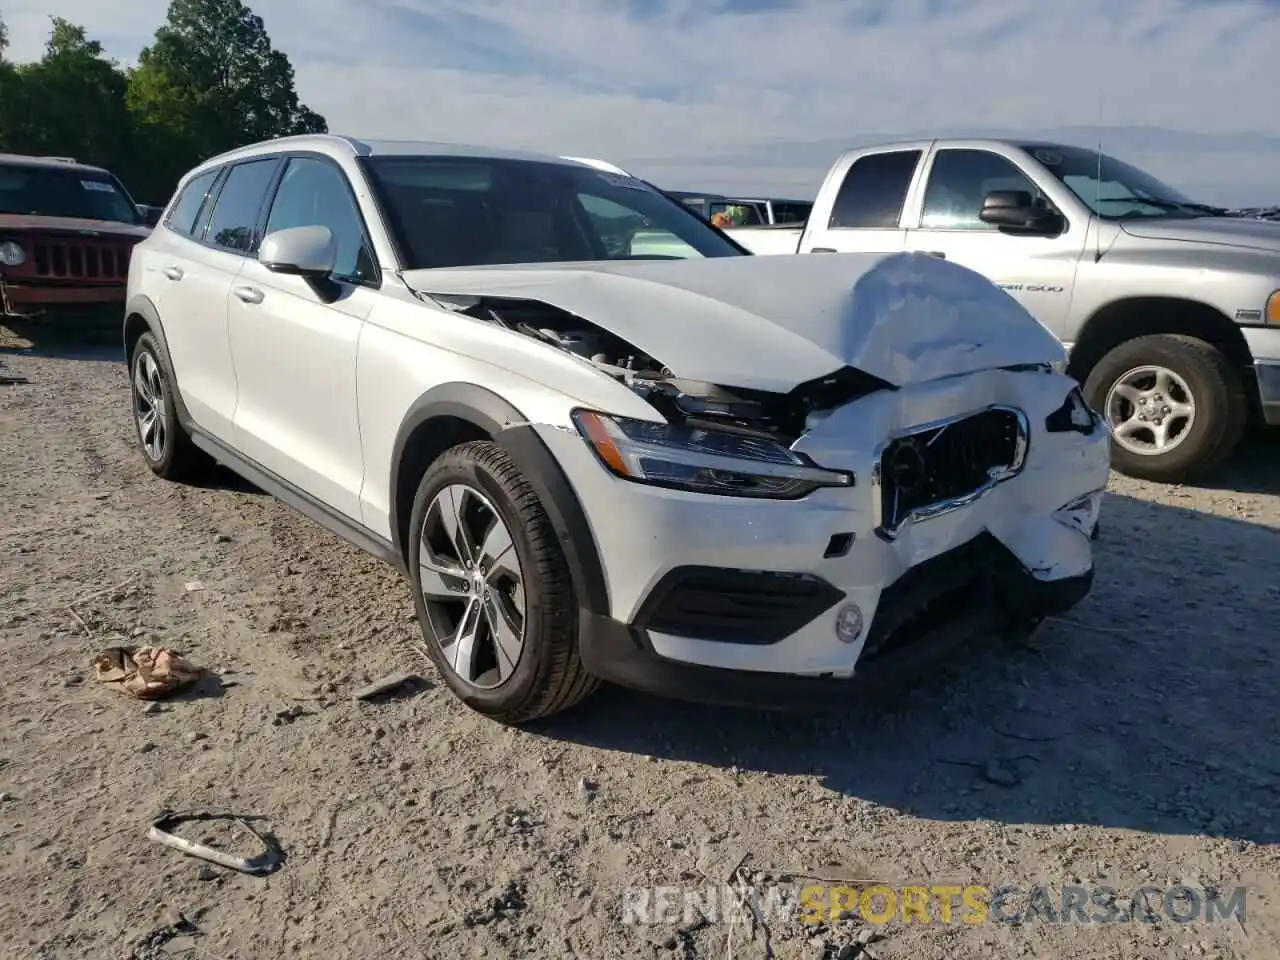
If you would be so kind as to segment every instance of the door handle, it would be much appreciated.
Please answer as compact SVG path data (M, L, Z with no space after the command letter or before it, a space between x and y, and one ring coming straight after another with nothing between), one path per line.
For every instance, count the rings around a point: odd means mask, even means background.
M264 299L264 295L262 291L254 287L248 286L241 286L234 288L233 292L236 297L246 303L251 304L257 304L262 303Z
M835 248L819 247L811 248L811 253L836 253L838 252Z
M925 251L925 255L928 256L943 260L947 259L945 252L939 251Z
M176 266L166 266L162 270L163 275L169 279L175 281L181 280L184 274L182 269Z

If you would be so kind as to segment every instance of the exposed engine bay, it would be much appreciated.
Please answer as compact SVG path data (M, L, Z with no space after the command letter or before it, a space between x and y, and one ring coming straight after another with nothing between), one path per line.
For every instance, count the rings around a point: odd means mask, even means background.
M625 340L568 311L538 300L482 297L468 299L467 305L445 302L471 317L488 321L555 346L590 363L637 392L669 420L694 425L701 421L718 429L735 429L766 435L790 444L830 411L861 396L895 387L887 382L848 367L782 394L682 379L658 360L640 351Z

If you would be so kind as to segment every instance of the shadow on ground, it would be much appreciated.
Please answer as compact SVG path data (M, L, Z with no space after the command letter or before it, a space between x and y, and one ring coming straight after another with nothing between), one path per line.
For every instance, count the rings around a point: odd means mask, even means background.
M0 356L17 353L57 359L124 362L121 321L117 320L83 322L70 320L59 322L35 322L5 317L0 323Z
M1166 834L1208 834L1261 843L1280 842L1274 792L1280 779L1280 745L1273 733L1280 700L1280 671L1272 613L1280 595L1269 567L1280 554L1280 530L1113 495L1105 505L1105 531L1097 546L1098 579L1092 595L1067 618L1041 627L1042 651L974 650L940 669L938 678L904 693L896 705L820 715L767 714L670 702L609 688L574 711L540 725L540 735L606 748L747 770L820 777L829 790L931 819L1036 824L1088 824Z
M1247 432L1240 445L1227 462L1204 478L1186 485L1203 489L1252 494L1272 494L1280 492L1280 427L1257 426Z

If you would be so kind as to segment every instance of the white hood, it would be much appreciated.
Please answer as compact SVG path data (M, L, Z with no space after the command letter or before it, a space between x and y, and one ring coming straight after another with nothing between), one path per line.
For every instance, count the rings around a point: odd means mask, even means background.
M903 253L711 258L675 261L610 261L408 271L404 281L420 293L447 296L485 296L539 300L570 312L630 342L681 378L782 393L848 365L897 386L988 369L1066 359L1062 344L1010 296L970 269L924 255Z

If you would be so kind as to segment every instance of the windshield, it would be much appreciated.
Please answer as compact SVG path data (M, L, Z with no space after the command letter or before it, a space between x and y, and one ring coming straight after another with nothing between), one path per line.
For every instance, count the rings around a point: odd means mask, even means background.
M31 165L0 165L0 213L74 218L140 224L143 220L131 199L117 180L106 174L74 168L63 169Z
M1024 149L1043 165L1096 214L1102 219L1121 219L1137 217L1195 217L1220 212L1216 208L1198 203L1147 173L1129 164L1093 150L1055 146L1023 145Z
M588 168L526 160L427 156L386 156L366 159L366 170L389 221L406 269L527 263L638 259L690 259L747 255L743 249L711 227L690 210L638 179Z

